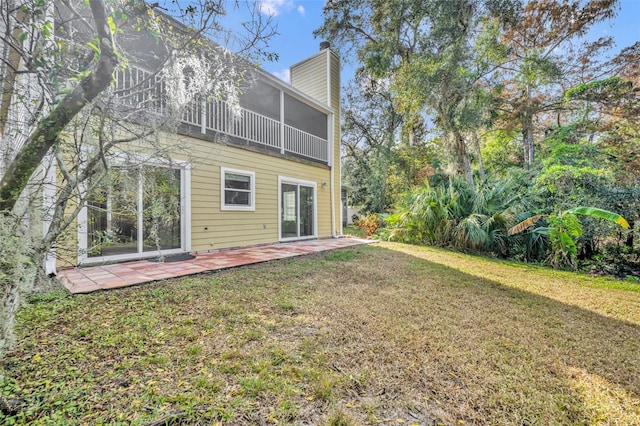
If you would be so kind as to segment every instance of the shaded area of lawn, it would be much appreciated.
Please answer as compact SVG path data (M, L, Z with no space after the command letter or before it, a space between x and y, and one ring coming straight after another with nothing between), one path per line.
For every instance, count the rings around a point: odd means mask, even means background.
M640 292L633 285L398 244L379 244L233 270L222 273L73 298L52 294L20 311L22 343L4 359L3 394L24 399L24 412L3 422L54 424L107 423L144 424L173 415L183 424L208 424L217 421L233 424L338 424L339 419L360 423L453 424L640 424Z

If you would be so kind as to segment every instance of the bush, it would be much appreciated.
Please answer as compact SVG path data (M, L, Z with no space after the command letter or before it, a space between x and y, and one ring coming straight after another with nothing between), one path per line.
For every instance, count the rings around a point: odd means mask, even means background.
M509 242L507 231L515 219L515 208L519 203L519 199L516 195L510 180L485 182L473 191L462 179L431 187L428 182L408 192L396 208L396 213L387 219L389 230L384 234L390 240L421 244L452 247L464 250L481 251L500 256L507 256L509 251Z
M383 224L383 220L376 214L369 214L359 220L357 225L364 231L367 236L372 236Z

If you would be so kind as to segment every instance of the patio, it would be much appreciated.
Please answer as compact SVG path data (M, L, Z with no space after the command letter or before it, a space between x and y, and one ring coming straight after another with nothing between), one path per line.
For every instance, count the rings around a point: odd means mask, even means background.
M59 272L58 277L68 291L73 294L90 293L95 291L126 287L164 279L180 277L285 258L321 252L371 243L371 240L351 238L335 238L272 244L204 253L197 253L193 259L174 262L165 262L161 263L148 260L143 260L100 266L93 266L64 269Z

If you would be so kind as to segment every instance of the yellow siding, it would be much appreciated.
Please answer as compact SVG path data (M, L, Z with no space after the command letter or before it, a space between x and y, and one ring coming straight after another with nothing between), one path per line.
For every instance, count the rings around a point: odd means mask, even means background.
M322 187L323 182L329 182L330 174L328 167L320 165L315 166L230 146L189 138L190 156L177 155L175 159L191 161L191 251L201 251L274 242L279 241L278 228L279 214L278 191L278 176L286 177L315 182L317 186L317 216L318 237L331 237L329 190ZM256 183L255 211L221 211L221 167L243 170L255 173Z
M323 165L313 165L226 145L178 135L168 134L160 137L160 141L169 146L176 147L169 154L173 160L189 161L191 169L191 215L188 219L191 225L191 251L196 252L276 242L279 240L278 227L279 217L278 176L308 181L316 182L317 228L317 237L322 238L331 236L329 183L330 179L330 169ZM221 167L250 171L255 173L256 182L255 211L221 211ZM68 233L59 244L57 267L61 268L77 264L78 226L76 222L68 228ZM140 150L130 146L128 150L133 153ZM72 205L67 210L71 214Z
M340 234L341 226L340 162L340 143L341 139L340 126L340 62L338 57L328 49L326 49L306 60L291 67L291 84L298 89L319 101L325 103L334 111L333 134L333 159L334 185L333 189L334 205L334 223L336 234ZM326 67L329 60L329 68Z
M317 237L332 237L331 208L331 196L334 202L334 228L338 234L341 228L340 213L340 68L338 57L327 49L291 68L292 85L317 100L329 106L333 111L333 190L331 190L331 169L325 165L305 163L232 146L174 134L166 134L159 137L161 145L170 146L168 156L174 159L189 162L191 173L190 181L191 215L185 219L190 223L191 251L196 252L275 242L279 240L278 227L279 221L278 176L314 182L316 186ZM254 172L256 181L255 211L221 211L221 167ZM67 249L77 246L77 224L73 224L62 245ZM58 262L59 267L77 263L77 250L66 250L65 259ZM131 143L124 151L153 154L148 146L142 143ZM329 73L327 73L327 61L329 61Z
M292 66L290 70L291 84L298 89L315 99L329 106L327 95L327 55L330 51L326 50L296 65Z

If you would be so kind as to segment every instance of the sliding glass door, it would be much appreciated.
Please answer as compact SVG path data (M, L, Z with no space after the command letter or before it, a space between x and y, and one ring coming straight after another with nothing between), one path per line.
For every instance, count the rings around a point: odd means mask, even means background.
M287 240L314 238L316 235L316 189L315 182L310 182L280 177L280 240Z
M166 167L152 167L146 166L133 168L121 167L113 167L106 178L89 190L86 206L86 230L85 247L87 260L115 260L135 257L141 254L181 250L183 246L183 236L184 224L182 200L183 183L182 170Z

